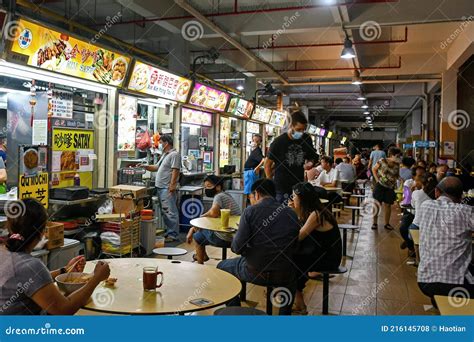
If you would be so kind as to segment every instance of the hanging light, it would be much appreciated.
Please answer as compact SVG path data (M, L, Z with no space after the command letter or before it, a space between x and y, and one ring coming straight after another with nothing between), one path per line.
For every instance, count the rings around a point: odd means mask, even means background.
M240 91L243 91L244 90L244 86L242 84L238 84L240 85L237 85L236 89Z
M361 77L359 76L354 76L352 79L352 84L355 85L361 85L363 83Z
M368 105L367 104L363 104L361 107L361 108L366 109L368 108Z
M341 58L348 59L355 58L356 56L352 41L348 38L346 38L344 42L344 46L341 53Z
M368 111L364 111L363 113L364 115L368 115L371 113Z
M360 101L365 101L366 99L366 97L362 96L361 96L356 99Z

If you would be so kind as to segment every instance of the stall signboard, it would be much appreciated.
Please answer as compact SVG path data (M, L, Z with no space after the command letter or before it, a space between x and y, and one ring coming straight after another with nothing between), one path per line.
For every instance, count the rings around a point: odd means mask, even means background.
M327 138L332 138L333 134L332 130L331 132L330 130L327 135Z
M251 118L254 120L259 121L264 123L268 123L270 120L272 114L272 110L258 105L256 105L255 110Z
M48 111L51 117L56 118L73 119L73 94L70 92L56 90L52 90L51 97L49 101L48 107Z
M320 135L320 128L318 127L316 127L315 133L316 135Z
M250 122L248 122L246 123L247 127L247 133L258 134L260 133L260 125L256 123Z
M342 137L341 141L339 142L343 145L346 143L347 139L347 137Z
M220 123L219 146L219 167L221 168L229 164L229 157L230 159L229 153L230 131L230 118L224 117L220 117Z
M183 107L182 110L182 117L181 121L184 123L202 126L211 127L212 125L212 114L207 112L204 112L188 108Z
M31 176L35 176L39 173L46 172L47 168L47 146L29 145L19 145L19 174L27 177Z
M119 95L118 120L117 143L117 147L118 151L134 151L136 144L136 130L137 104L137 99L133 97L124 95Z
M221 112L225 111L230 95L226 92L215 89L197 82L196 82L189 100L190 104L202 107Z
M320 128L320 130L319 135L323 137L324 137L326 133L326 129L322 128Z
M310 124L309 126L308 124L308 128L307 130L308 134L310 134L315 135L317 130L317 126Z
M413 147L418 148L428 148L429 146L429 141L414 141L413 143Z
M402 147L404 150L412 149L413 148L413 144L409 143L411 144L403 144Z
M246 118L250 118L253 108L253 103L251 102L238 97L233 97L231 100L227 111L232 114L242 117Z
M188 79L171 73L147 64L137 61L136 60L127 89L142 93L180 102L185 103L191 88L192 81Z
M49 196L49 181L47 172L42 172L33 176L29 176L21 175L19 181L19 191L18 198L22 200L29 198L33 198L38 200L46 208L48 208Z
M279 127L283 127L285 125L287 113L274 110L273 109L270 119L269 124L274 125Z
M12 62L21 63L36 67L109 85L122 86L131 60L130 58L113 51L108 50L79 39L72 37L67 33L54 30L20 18L17 24L18 29L12 42L8 57Z

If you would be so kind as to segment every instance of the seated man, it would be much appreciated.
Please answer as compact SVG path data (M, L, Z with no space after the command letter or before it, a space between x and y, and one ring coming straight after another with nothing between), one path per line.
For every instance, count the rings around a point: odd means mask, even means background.
M341 183L341 185L344 191L353 192L353 191L355 184L356 175L356 171L355 167L351 164L349 159L346 155L346 157L342 158L340 163L336 165L335 170L339 171L339 175Z
M277 202L275 198L276 192L274 182L268 179L259 179L252 185L251 201L252 205L246 208L240 220L239 228L232 242L232 251L243 256L221 261L217 267L232 274L243 281L263 286L271 285L287 287L291 294L291 303L280 309L280 314L291 314L291 309L296 287L294 264L292 260L298 238L299 228L298 217L292 209ZM241 300L237 300L229 305L239 305Z
M210 175L204 180L205 196L213 198L213 204L209 211L208 211L200 217L209 217L216 218L220 217L220 209L230 209L230 214L233 216L240 215L241 211L239 206L233 198L229 194L224 191L221 178L214 175ZM192 226L187 235L187 241L190 245L194 238L195 243L196 253L192 258L200 264L202 264L209 259L206 252L205 245L211 245L217 247L230 247L231 241L232 243L233 234L229 233L221 233L208 230L199 230Z
M472 299L474 294L474 277L472 272L469 268L472 258L472 231L474 227L474 215L473 208L461 203L462 195L462 182L455 177L446 177L436 186L435 191L436 200L425 200L417 211L414 223L420 228L420 261L418 269L418 283L421 291L432 299L434 305L434 295L452 296L469 294Z

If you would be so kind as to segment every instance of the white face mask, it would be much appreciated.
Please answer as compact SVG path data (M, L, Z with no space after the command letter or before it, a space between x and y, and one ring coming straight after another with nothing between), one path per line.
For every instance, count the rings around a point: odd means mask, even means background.
M250 144L251 148L252 148L252 150L258 147L258 144L256 142L252 141Z

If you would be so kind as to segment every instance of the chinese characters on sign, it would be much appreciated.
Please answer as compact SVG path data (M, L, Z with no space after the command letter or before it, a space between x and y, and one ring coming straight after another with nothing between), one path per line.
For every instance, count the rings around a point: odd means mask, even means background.
M43 204L46 208L48 207L49 193L48 173L39 173L35 176L27 177L23 175L20 176L19 187L19 199L34 198Z
M68 172L77 171L83 172L86 171L92 171L92 162L88 157L88 155L94 152L93 132L85 130L71 130L54 128L53 133L52 172L70 171Z

